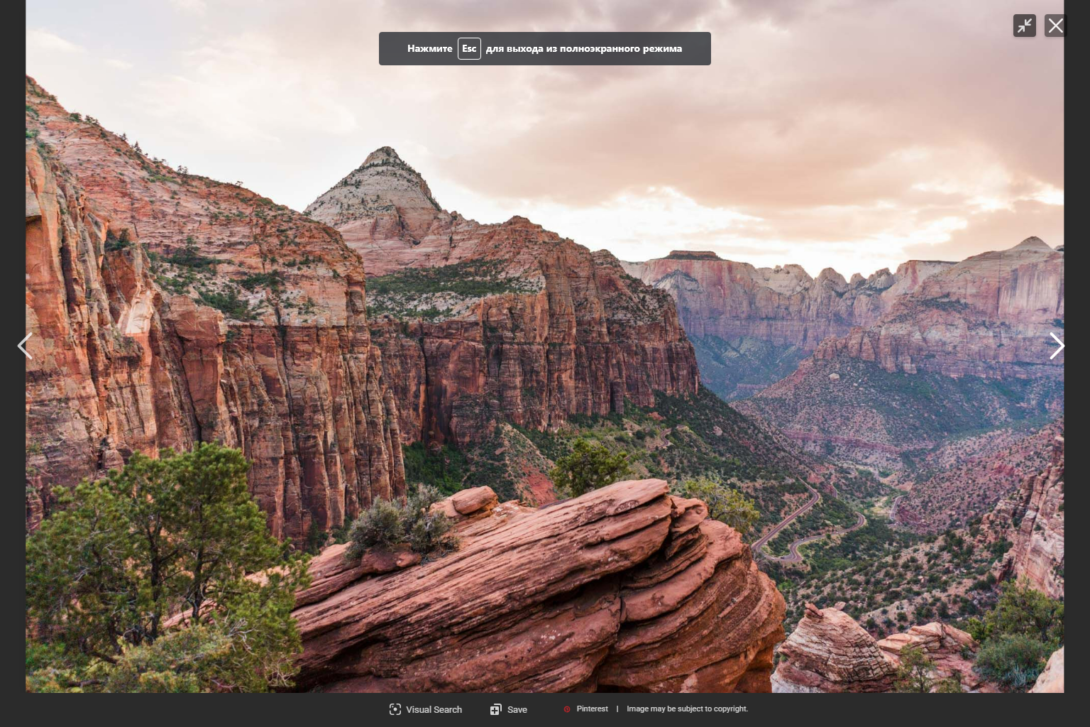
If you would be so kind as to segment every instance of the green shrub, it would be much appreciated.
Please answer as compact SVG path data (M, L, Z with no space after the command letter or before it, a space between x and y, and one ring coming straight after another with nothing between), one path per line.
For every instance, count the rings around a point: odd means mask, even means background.
M185 246L181 250L176 250L165 259L172 264L184 267L200 270L207 270L214 273L218 262L216 259L201 255L198 251L199 249L193 237L187 237Z
M583 437L574 442L571 452L566 456L559 458L549 475L558 491L569 497L576 497L621 480L630 474L631 470L625 453L612 454L604 445L593 444Z
M981 643L995 637L1009 635L1024 635L1056 648L1064 642L1064 603L1051 598L1031 587L1026 581L1008 582L1001 585L1000 597L994 609L982 619L970 619L968 632Z
M346 559L359 559L370 549L375 548L387 549L407 542L403 519L403 510L399 504L388 500L376 499L368 510L362 513L353 523L349 531L350 546L345 553Z
M960 679L956 675L952 675L936 682L935 689L935 693L964 693Z
M233 286L228 286L225 291L211 291L205 290L199 292L200 301L206 305L218 309L230 318L238 320L254 320L255 314L248 302L240 298L237 289Z
M439 494L434 488L420 486L414 495L410 497L406 506L405 526L410 546L415 552L427 555L435 553L442 554L455 550L459 541L451 531L452 526L449 518L441 512L431 510L431 506L440 499Z
M1001 636L991 639L983 645L977 655L974 669L984 677L1011 689L1023 689L1032 684L1043 669L1049 653L1049 647L1033 637L1019 634Z
M905 693L929 693L935 683L933 678L934 662L924 654L920 648L915 646L906 646L901 649L900 656L900 664L897 669L894 681L894 691Z
M108 230L104 249L108 252L119 251L131 247L132 243L128 229L122 229L120 235L114 235L113 230Z
M239 281L240 285L247 290L252 292L259 288L268 289L275 292L279 290L284 281L283 275L278 271L274 271L269 273L258 273L247 275Z
M709 517L729 525L744 536L760 518L760 514L753 501L741 492L728 486L716 475L709 475L685 480L674 488L675 493L686 498L695 498L703 501L708 507Z
M231 641L221 630L202 626L167 633L153 644L127 649L107 677L104 691L111 693L193 693L219 691L216 685L235 682L222 679L230 671ZM249 674L242 672L239 676L252 679L252 669Z
M441 511L432 511L431 506L440 499L440 494L434 488L419 486L405 504L382 499L377 500L353 522L348 533L349 548L345 551L345 558L351 560L359 559L371 548L390 549L407 543L412 550L424 556L449 553L458 547L458 539L451 531L451 520Z

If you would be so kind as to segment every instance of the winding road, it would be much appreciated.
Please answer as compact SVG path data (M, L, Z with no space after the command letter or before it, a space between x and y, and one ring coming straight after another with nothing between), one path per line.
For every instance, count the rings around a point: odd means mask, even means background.
M773 527L767 534L752 544L751 548L755 552L763 555L763 549L767 542L778 535L783 529L798 517L809 511L820 499L819 493L808 483L803 483L811 494L811 498L803 505L793 512L786 518Z
M897 509L900 502L903 499L904 495L900 495L894 499L890 508L889 522L894 525L899 524L896 513L897 513Z
M764 551L765 545L793 521L813 508L820 499L819 493L808 483L803 482L811 494L811 498L804 504L775 526L764 536L752 544L752 551L759 557L769 560L784 563L800 563L803 557L798 553L798 548L811 542L815 542L831 535L840 535L848 533L863 527L866 523L866 517L861 513L857 513L857 521L853 526L843 529L839 528L827 533L800 538L792 542L789 546L789 554L782 556L772 556Z
M831 535L842 535L853 531L863 527L866 523L866 517L861 513L857 513L857 522L851 527L844 529L839 528L833 531L827 533L801 538L794 541L789 545L789 554L782 556L763 555L766 559L783 563L796 563L801 562L802 557L798 551L799 547L822 539Z

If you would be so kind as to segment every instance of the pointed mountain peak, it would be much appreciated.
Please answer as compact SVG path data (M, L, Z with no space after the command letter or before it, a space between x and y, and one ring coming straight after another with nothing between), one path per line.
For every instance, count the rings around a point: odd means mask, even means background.
M390 163L404 163L397 153L396 150L389 146L383 146L370 153L365 160L362 167L385 162Z
M1049 245L1035 235L1027 238L1011 249L1014 250L1039 250L1052 252L1052 249Z
M391 216L402 220L414 238L424 233L434 217L443 212L423 177L399 156L392 147L383 146L370 153L363 163L307 207L305 213L313 218L335 227L359 220Z

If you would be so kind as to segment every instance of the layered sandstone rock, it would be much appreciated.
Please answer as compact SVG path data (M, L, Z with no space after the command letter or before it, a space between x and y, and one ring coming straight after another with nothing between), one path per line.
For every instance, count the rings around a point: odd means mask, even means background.
M183 380L181 361L167 341L173 337L160 312L166 306L147 273L147 259L138 248L104 251L104 241L111 228L109 219L95 212L70 172L47 151L30 142L26 151L26 329L28 333L26 371L26 425L28 528L35 528L49 504L51 487L70 485L121 464L134 450L152 454L161 446L185 447L194 440L196 428L189 399L177 384Z
M1033 586L1053 598L1064 598L1064 437L1056 436L1051 463L1037 474L1026 477L1016 492L1000 503L984 520L984 528L993 539L1004 539L1014 543L997 566L998 575L1001 579L1024 578Z
M1030 690L1031 693L1064 693L1064 648L1062 647L1052 654L1048 661L1045 669L1039 676L1034 685Z
M606 690L670 692L769 691L773 646L783 638L784 601L768 577L758 571L748 548L733 529L710 519L702 502L671 497L663 480L621 482L577 498L535 510L510 502L498 506L489 488L463 492L438 506L453 513L461 544L455 553L417 565L383 561L392 570L379 575L371 564L334 564L340 553L330 548L311 567L323 573L310 592L349 572L318 602L306 597L294 612L303 641L299 688L349 692L378 691L583 691Z
M601 415L622 411L627 400L641 406L653 406L656 391L679 396L697 392L700 373L671 298L631 278L609 252L592 252L519 216L501 224L483 225L439 209L424 180L387 147L371 154L363 165L306 208L309 216L337 227L349 245L362 256L373 279L369 296L375 341L382 349L386 376L400 401L400 430L405 441L472 443L491 436L498 421L534 428L554 427L574 414Z
M867 278L857 274L849 281L833 269L827 268L814 279L798 264L766 269L720 258L713 252L675 251L665 258L633 263L621 263L628 273L655 287L668 291L677 302L680 317L687 333L695 337L716 336L723 339L756 338L778 345L794 346L810 353L828 336L845 334L854 326L872 325L897 297L912 292L927 278L954 263L928 261L910 261L900 266L895 274L884 268Z
M1064 316L1064 254L1032 236L1011 249L974 256L923 280L911 294L901 296L873 326L855 328L846 336L825 341L814 353L814 359L854 358L877 363L888 372L933 371L949 376L1014 377L1019 378L1049 377L1063 379L1063 360L1050 358L1056 346L1049 334L1061 330Z
M970 635L951 626L937 622L911 627L907 632L893 635L877 641L850 616L841 610L843 604L823 609L807 603L805 613L795 630L779 649L781 661L772 677L773 691L829 693L842 692L892 692L904 647L916 647L933 663L932 678L937 681L952 676L958 678L965 691L995 691L994 686L986 683L973 671L972 655L979 647Z
M363 164L308 206L304 213L338 229L348 245L366 258L369 276L384 275L400 268L420 265L423 257L427 266L445 264L456 247L455 238L472 237L479 226L455 213L448 213L441 209L423 178L389 147L383 147L369 154Z
M853 328L847 336L827 338L797 370L736 407L744 413L764 418L812 451L892 470L903 467L900 453L939 446L952 435L1009 425L1015 421L1063 415L1064 354L1051 358L1057 347L1049 333L1062 333L1064 313L1064 255L1032 237L1010 250L981 254L928 276L912 292L899 296L873 326Z
M892 635L877 642L878 648L882 650L893 664L900 665L904 647L917 647L934 665L933 678L937 680L956 676L966 691L995 691L973 669L973 655L980 647L969 634L952 626L937 621L920 626L914 626L904 633Z
M390 497L405 492L395 392L385 384L380 352L371 342L366 316L363 264L334 231L240 187L176 171L89 120L69 113L28 77L26 125L36 139L27 142L27 326L33 358L27 365L27 408L28 496L28 519L37 518L39 493L121 465L134 450L154 454L162 446L188 448L193 442L214 440L240 448L252 462L251 487L277 535L297 538L341 524L377 496Z
M773 691L779 693L885 692L892 690L895 665L878 646L874 638L848 615L838 608L819 609L812 604L807 604L805 613L796 628L779 649L781 660L772 678Z

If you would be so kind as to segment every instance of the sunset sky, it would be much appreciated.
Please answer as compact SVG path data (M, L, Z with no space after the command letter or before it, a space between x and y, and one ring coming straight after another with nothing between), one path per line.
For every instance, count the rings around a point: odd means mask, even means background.
M88 114L174 166L246 186L300 211L380 146L391 145L426 178L440 205L482 222L500 222L518 213L593 249L607 248L624 260L648 259L676 249L714 250L724 257L765 266L799 262L814 276L824 267L867 274L911 258L952 259L1012 246L1030 234L1063 245L1063 39L1012 37L1013 13L1063 13L1061 0L641 0L633 2L389 0L99 2L31 0L27 6L27 71L70 110ZM400 30L495 31L703 30L712 32L712 65L701 67L381 67L377 61L378 32Z

